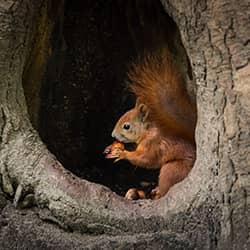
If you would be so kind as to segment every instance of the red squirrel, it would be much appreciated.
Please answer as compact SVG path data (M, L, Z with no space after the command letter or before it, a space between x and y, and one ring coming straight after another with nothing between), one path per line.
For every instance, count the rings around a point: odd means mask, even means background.
M161 53L154 55L152 54L144 56L142 60L137 63L133 64L128 74L131 81L131 89L137 98L135 107L124 114L118 121L113 129L112 136L121 143L134 143L137 147L132 151L128 151L123 147L112 150L110 146L106 149L107 158L114 158L115 162L119 160L127 160L134 165L139 167L151 169L160 169L158 185L152 192L153 199L157 199L165 195L173 185L183 180L189 173L194 163L196 151L195 148L194 135L196 120L196 104L192 101L187 92L184 79L177 66L174 62L168 50L164 49ZM125 197L129 198L137 196L130 189Z

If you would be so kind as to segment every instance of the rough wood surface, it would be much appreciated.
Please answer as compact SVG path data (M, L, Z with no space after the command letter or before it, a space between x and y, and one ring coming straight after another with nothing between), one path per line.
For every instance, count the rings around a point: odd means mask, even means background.
M41 210L43 220L51 221L68 230L94 234L102 234L110 245L113 239L106 235L115 235L117 241L112 247L128 247L134 242L133 247L152 240L151 245L168 247L171 240L176 242L176 248L221 249L246 249L249 242L249 193L250 189L249 170L249 59L249 5L247 0L241 2L228 0L208 1L162 1L167 12L171 15L178 25L194 71L198 87L197 99L198 107L198 122L196 134L197 144L197 161L193 170L188 178L173 188L166 197L158 201L129 202L111 192L108 188L79 179L67 171L63 167L46 148L29 121L22 85L22 77L25 61L30 46L31 26L39 15L43 1L19 0L15 1L0 1L0 78L0 162L1 186L4 192L12 197L15 205L28 205L34 203ZM31 219L31 210L23 220L19 217L11 221L10 216L6 216L10 222L9 226L17 227L22 236L26 228L20 229L21 225L33 219L39 223L37 218ZM1 222L1 240L7 239L3 235L13 232ZM19 213L10 206L6 206L5 211L15 214ZM50 239L37 237L45 244ZM92 248L98 247L92 240ZM56 246L59 236L55 235ZM17 246L25 243L16 241ZM30 226L28 232L34 231ZM139 233L143 235L140 242ZM53 227L52 232L59 230ZM161 235L160 239L154 233ZM104 244L101 240L98 244Z
M204 166L199 168L197 175L209 177L211 184L209 191L215 195L218 203L217 205L221 210L220 228L221 232L218 236L218 246L222 248L237 248L237 244L243 244L249 241L249 229L250 225L249 216L250 202L249 204L250 180L249 170L250 166L249 150L250 106L249 98L250 70L249 63L250 49L248 36L250 25L248 18L250 11L249 1L230 1L223 0L214 2L208 1L186 1L182 2L176 1L162 1L167 11L171 13L180 28L184 44L191 60L198 86L198 118L197 132L198 154L197 165L203 164Z

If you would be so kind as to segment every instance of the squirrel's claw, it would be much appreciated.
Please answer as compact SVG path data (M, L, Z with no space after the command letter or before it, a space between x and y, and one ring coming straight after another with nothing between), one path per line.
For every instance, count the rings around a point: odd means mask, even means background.
M103 154L108 155L112 150L111 145L110 145L108 146L107 146L103 152Z
M159 187L158 186L152 190L151 191L150 195L151 199L155 200L161 198Z
M114 163L115 163L121 160L120 158L116 158L114 161Z
M110 159L115 158L119 158L122 152L122 150L118 149L114 149L106 155L106 158Z
M114 162L118 162L118 161L126 159L126 152L128 152L124 150L119 152L119 157L118 155L117 160L116 158Z

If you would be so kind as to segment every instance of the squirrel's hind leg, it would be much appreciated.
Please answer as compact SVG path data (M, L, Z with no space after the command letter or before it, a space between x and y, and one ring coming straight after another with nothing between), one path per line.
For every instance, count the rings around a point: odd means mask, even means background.
M161 167L159 177L158 186L153 189L150 194L146 195L144 191L136 189L137 188L132 188L128 190L125 196L125 198L130 200L145 199L146 197L150 198L154 200L158 199L164 196L169 190L172 186L181 181L187 176L191 169L193 165L193 161L184 159L182 160L178 160L166 163Z
M191 169L193 165L193 161L182 159L184 160L178 160L169 162L163 165L160 171L158 187L156 189L155 195L157 196L153 199L156 199L162 197L167 193L172 186L181 181L187 176Z

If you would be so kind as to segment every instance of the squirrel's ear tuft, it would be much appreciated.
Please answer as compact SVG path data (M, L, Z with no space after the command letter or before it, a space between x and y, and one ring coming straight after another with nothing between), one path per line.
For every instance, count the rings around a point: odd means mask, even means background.
M145 122L148 116L149 112L148 107L144 104L141 103L137 106L139 114L139 118L141 122Z

